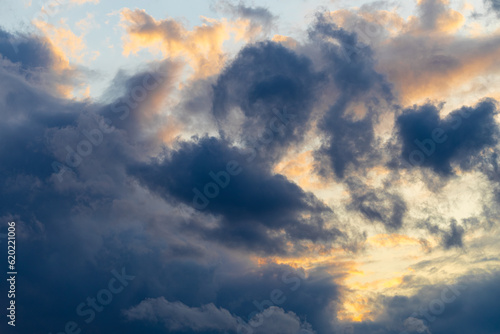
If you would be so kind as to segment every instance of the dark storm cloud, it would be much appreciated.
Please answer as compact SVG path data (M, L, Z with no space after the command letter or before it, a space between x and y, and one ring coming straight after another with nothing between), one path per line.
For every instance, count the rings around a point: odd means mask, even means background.
M377 120L381 107L392 100L390 88L384 77L374 70L373 54L370 47L358 41L358 36L354 33L349 32L338 27L320 14L310 33L311 39L320 45L325 64L325 73L339 92L339 96L326 112L323 118L319 120L318 127L327 137L324 144L316 153L316 158L320 163L320 173L326 177L332 172L338 178L344 178L348 170L368 167L375 164L379 156L373 127ZM361 104L365 110L365 115L353 115L351 111L354 107L354 103ZM336 43L327 40L333 39Z
M165 62L151 64L149 69L128 76L123 74L119 76L122 80L121 85L115 82L114 87L118 87L118 94L107 98L111 101L107 104L89 103L81 106L73 112L78 116L72 123L47 128L45 132L46 148L54 158L51 164L58 182L57 187L85 187L85 183L99 178L99 182L91 182L92 189L98 193L102 192L111 194L113 190L121 187L118 180L126 178L125 169L129 163L149 157L158 142L155 132L160 121L157 112L158 102L164 94L168 92L179 67L175 63ZM112 179L107 179L102 175L109 175Z
M337 300L339 296L338 288L329 275L318 270L311 271L306 278L303 272L284 265L269 265L261 268L256 268L250 271L244 270L237 272L222 270L213 276L206 277L217 286L216 303L180 301L176 301L172 298L164 298L148 299L124 312L129 319L144 322L158 322L172 331L179 330L198 332L213 330L217 332L228 332L248 333L250 328L255 333L269 334L274 333L299 333L300 328L311 330L311 333L328 333L332 330L328 315L336 309L331 305L332 300ZM213 321L208 321L208 317L213 317Z
M286 241L309 240L326 243L337 238L341 232L324 227L324 220L332 212L316 198L282 176L271 174L272 162L258 158L251 149L236 149L224 140L204 138L195 143L184 143L162 163L140 166L149 169L148 181L171 187L164 191L170 202L184 202L192 206L192 185L203 188L206 182L213 181L208 172L226 170L228 161L239 159L244 170L231 181L201 214L210 213L223 218L220 228L210 230L196 221L186 225L167 203L152 197L125 174L126 165L136 165L150 155L156 155L149 127L157 121L155 114L149 112L161 91L169 88L176 65L160 64L151 70L121 76L115 80L116 94L108 97L109 104L82 103L55 97L39 87L31 85L16 68L2 68L1 113L3 119L1 137L1 170L2 194L0 216L18 222L19 241L24 245L18 252L19 268L24 273L17 283L25 289L17 297L19 318L30 317L30 321L21 323L18 330L23 333L63 331L68 321L76 321L85 332L108 331L162 333L165 327L139 323L125 323L121 312L123 308L139 304L144 298L162 296L171 301L197 306L220 302L233 314L244 317L256 310L253 304L255 296L269 297L270 270L264 275L268 280L243 283L257 293L252 295L237 286L233 274L219 282L220 286L232 286L230 295L213 284L216 271L214 267L203 263L222 238L233 247L242 240L257 251L283 251ZM322 324L326 306L336 295L336 288L327 276L321 277L312 275L291 298L285 312L276 310L276 316L286 322L269 321L259 329L263 333L275 333L277 324L300 324L301 313L308 314L316 324ZM137 278L87 325L76 311L76 306L106 287L113 269L122 269ZM82 141L89 141L89 132L97 143L77 166L70 165L59 182L53 161L66 165L67 147L78 153ZM279 76L275 78L258 80L248 94L257 101L282 101L292 97L285 88L267 96L264 89L274 82L288 82ZM189 229L194 226L206 238L219 241L210 243L190 236ZM143 87L159 83L157 90L148 91L144 99L137 87ZM291 76L293 65L308 67L307 61L295 58L287 70ZM293 77L292 82L300 88L295 93L302 91L301 77ZM237 265L225 265L225 270L238 272ZM162 171L174 172L169 181ZM303 105L298 99L297 116ZM270 45L284 55L279 46ZM273 114L282 123L287 120ZM245 281L243 273L237 280ZM95 131L102 131L102 139ZM301 137L298 131L292 136ZM287 236L279 239L279 233Z
M322 77L313 71L311 59L301 56L277 43L269 42L262 42L244 48L219 77L214 87L213 113L219 125L219 130L222 136L230 140L242 141L251 146L260 138L266 136L270 127L275 133L271 141L267 144L262 146L262 154L275 161L284 153L284 149L293 144L301 141L310 125L309 121L315 100L315 91L321 83ZM287 119L283 124L273 124L272 119L276 116Z
M283 175L272 175L267 161L260 159L254 160L251 152L233 147L226 141L214 138L205 137L191 142L180 142L178 148L170 152L166 152L166 156L163 160L130 168L131 173L150 189L162 195L164 198L182 202L195 208L222 218L221 225L214 229L200 225L192 227L202 231L209 237L234 247L249 247L255 251L270 252L284 252L285 240L309 240L317 242L330 242L342 234L336 229L329 229L324 226L324 218L331 214L331 210L310 193L306 193L297 185L287 180ZM282 230L286 236L271 236Z
M162 297L155 299L148 299L142 302L138 305L125 312L128 319L133 320L152 321L156 323L162 323L169 332L208 333L244 333L267 334L276 333L299 334L311 334L315 332L306 330L310 327L307 323L303 324L298 316L291 312L285 313L284 309L272 306L264 312L258 313L255 318L247 323L240 318L233 315L227 310L222 308L218 308L213 304L202 305L201 307L190 307L180 302L170 302ZM264 319L268 313L269 315L263 322L257 319ZM252 323L256 328L252 328Z
M122 165L130 156L115 153L120 149L120 131L116 130L116 138L108 134L104 142L72 173L66 173L62 182L51 176L53 157L43 142L27 141L11 147L11 154L2 154L2 158L9 159L16 163L16 167L1 174L3 188L0 209L0 218L16 220L19 248L17 255L19 271L24 273L18 277L18 285L23 287L16 296L19 318L30 318L25 322L19 322L17 328L20 333L51 332L62 332L67 321L76 321L84 332L117 331L124 333L134 333L138 332L163 333L164 329L146 328L141 324L126 324L120 320L122 307L137 304L146 296L166 295L188 301L204 299L203 288L210 294L209 280L211 273L207 267L190 263L208 252L185 236L180 240L176 239L175 224L182 219L168 212L168 207L150 205L155 202L129 183L122 171ZM136 275L136 280L120 294L115 295L112 302L101 312L96 312L95 320L88 324L83 320L88 319L77 314L76 307L88 297L95 297L100 290L106 288L113 269L120 270L123 266L130 275ZM76 120L60 123L67 127L65 131L73 130L77 136L80 130L76 126ZM158 269L165 266L165 258L183 260L170 263L165 273ZM168 228L156 229L157 220L168 221ZM39 163L38 169L29 169L31 163ZM162 289L166 281L172 292ZM32 135L37 136L37 132L30 129Z
M451 113L442 120L439 115L440 108L430 104L405 110L396 120L399 137L402 143L402 157L408 165L426 167L441 175L454 175L452 164L456 164L465 169L470 169L468 162L486 148L493 147L497 144L499 131L494 117L497 113L496 101L487 98L474 107L464 107Z
M17 190L29 191L30 186L35 194L37 186L41 192L46 181L53 173L52 163L54 159L51 152L47 147L47 140L46 133L48 129L63 127L77 120L77 113L85 104L66 101L50 95L27 82L23 74L10 67L5 68L0 67L0 111L2 119L0 126L0 179L3 184L10 184L15 187L16 182L9 182L23 177L35 181L25 184L26 188L23 187L23 183L17 184ZM13 194L9 195L2 191L3 200L1 202L5 209L16 207L15 203L19 205L28 199L23 194L19 194L19 198ZM5 190L9 191L10 187L8 185Z
M2 187L0 202L0 217L16 221L17 226L19 249L17 254L18 270L24 273L18 277L18 285L25 288L26 293L19 291L16 300L20 306L18 310L18 317L32 317L32 322L18 323L18 329L24 333L55 329L74 316L74 305L68 308L66 303L77 302L86 289L98 280L99 274L95 273L82 284L80 275L85 274L86 261L74 261L75 258L85 259L86 247L92 246L92 241L78 234L77 211L85 209L87 203L97 203L103 198L95 193L93 197L79 191L63 193L57 190L51 178L54 172L52 165L55 158L48 142L47 133L48 129L58 129L73 125L77 122L79 112L85 104L66 101L52 96L25 81L24 76L0 69L1 101L2 105L0 112L2 117L0 147L0 183ZM61 274L60 268L65 268L65 274ZM46 311L51 307L56 313Z
M125 80L123 96L116 99L108 105L94 104L61 99L28 82L24 75L9 68L1 68L0 93L1 116L3 121L0 125L0 160L0 179L6 186L2 203L4 210L0 210L0 215L18 215L23 219L31 220L29 212L19 210L22 202L28 207L29 200L32 217L38 206L36 201L45 202L44 192L55 194L66 191L67 201L72 201L73 196L83 198L79 191L90 192L88 199L99 200L101 196L112 198L126 175L123 171L128 162L139 160L151 147L151 140L137 129L148 125L147 110L151 100L156 99L171 81L170 73L175 72L175 68L164 66L157 68L162 74L154 75L156 70L153 65L153 70L139 73ZM141 93L137 95L136 88L142 88ZM25 195L31 191L30 197ZM63 167L65 173L60 173Z
M317 70L310 59L271 41L248 46L231 62L213 85L213 110L222 139L204 136L205 128L199 127L200 137L176 143L175 147L162 149L156 130L161 121L157 101L172 88L179 66L165 61L133 74L119 74L111 84L119 89L109 91L108 103L82 103L55 97L30 82L21 68L50 68L54 61L45 42L24 37L17 47L24 50L22 57L8 50L11 35L0 31L0 54L20 66L0 67L0 186L0 218L18 221L19 243L19 314L19 333L61 333L68 321L76 320L84 333L118 332L122 333L211 332L232 331L240 318L247 322L271 305L276 304L273 315L255 329L254 334L301 333L310 326L319 334L331 333L340 291L329 263L327 271L310 269L307 275L284 265L259 266L246 263L249 254L283 254L307 240L321 246L346 236L331 226L333 213L327 205L272 169L287 149L301 143L314 118L312 113L321 92L332 84L340 94L317 124L326 139L316 156L322 165L324 174L344 178L351 196L350 207L372 221L383 223L389 231L402 227L407 205L393 192L350 181L350 173L379 163L378 145L373 128L383 106L390 104L391 94L385 79L373 70L373 53L352 34L320 20L311 31L311 50L319 46L323 55ZM488 306L498 308L498 281L478 284L454 313L452 304L441 318L428 325L425 316L412 313L429 303L436 289L429 288L416 297L389 298L381 302L388 322L355 324L356 333L396 333L405 321L422 334L429 325L433 334L472 329L471 323L480 320L479 330L493 334L495 312ZM76 313L76 306L107 288L114 269L136 277L89 325ZM472 113L459 134L451 142L460 149L448 159L472 166L462 158L462 151L475 152L486 145L477 143L491 134L493 110L480 117ZM99 141L77 166L71 165L59 181L53 161L66 165L69 147L78 154L82 141ZM239 5L231 5L235 14L268 29L274 19L267 10ZM439 230L445 247L462 246L464 229L452 222L449 229ZM204 81L200 92L185 109L196 109L211 97ZM174 209L179 204L200 209L183 220ZM361 102L367 111L365 116L353 116L350 111L354 102ZM274 139L254 149L254 143L270 129ZM283 292L284 301L270 304L275 288ZM228 250L223 246L242 249L247 252ZM323 42L331 37L339 43ZM448 124L438 118L434 124ZM472 136L469 130L480 132Z
M331 333L331 314L335 312L335 304L331 302L338 300L340 295L339 287L333 280L331 275L321 269L310 270L306 278L303 272L284 265L270 265L251 272L247 272L237 280L228 280L221 288L218 301L221 306L230 309L232 313L239 315L243 320L248 321L257 312L261 311L273 304L282 308L286 311L290 311L307 320L318 333ZM271 293L275 288L283 292L282 302L278 304L271 303ZM238 291L243 291L243 296L239 295Z
M202 332L212 330L216 333L227 331L236 332L237 324L260 320L253 328L258 333L270 334L282 331L276 322L288 328L286 319L291 320L300 318L300 321L292 321L298 325L306 320L319 333L328 333L330 329L329 315L336 310L331 303L339 298L339 287L332 280L330 275L319 270L312 270L306 277L303 271L284 265L267 265L259 267L245 267L239 259L215 265L204 265L193 261L163 260L164 264L156 269L152 268L161 262L160 257L155 255L152 260L141 264L144 258L139 257L132 262L139 267L130 271L143 269L152 276L139 275L134 282L142 294L153 298L140 301L134 300L134 304L128 306L125 314L132 324L146 326L157 324L156 328L167 328L172 331ZM218 321L207 321L208 315L217 317ZM257 315L263 311L271 313L263 317ZM265 310L270 307L276 307L273 313Z
M234 330L238 325L237 319L225 309L218 308L213 304L208 304L198 308L191 308L180 302L170 302L162 297L155 299L147 299L125 313L130 320L147 320L157 322L162 322L169 331L178 331L191 329L194 331L221 331Z
M199 247L186 245L163 232L163 239L147 246L151 231L143 231L142 220L154 225L154 219L162 219L162 214L151 215L136 202L144 200L128 182L124 169L128 161L134 161L146 153L147 136L131 131L139 127L126 126L126 119L119 119L124 111L113 112L113 104L106 105L78 102L57 97L38 85L33 85L22 68L3 63L0 69L0 179L0 215L3 221L16 220L19 247L17 252L18 270L24 273L18 276L18 286L23 286L16 296L18 318L31 319L16 326L20 333L51 332L62 332L67 321L75 320L82 324L82 319L75 311L77 305L107 286L112 269L119 270L124 266L133 271L135 261L126 262L124 258L146 253L155 248L170 257L199 257ZM122 295L117 295L114 300L85 330L95 331L99 330L142 331L134 326L127 325L121 328L115 321L109 322L107 317L120 320ZM78 152L78 144L89 140L88 133L101 143L93 146L92 151L84 156L79 166L72 166L58 179L53 163L66 164L67 146ZM147 74L141 72L125 81L122 101L135 94L134 90ZM131 107L128 116L143 126L144 120L133 113L146 112L144 108L155 95L151 92L140 101L135 108ZM103 118L108 116L114 131L95 135ZM176 220L175 214L170 214L168 218L171 222ZM168 247L159 247L154 244L168 243ZM127 217L120 214L127 211L122 206L129 210ZM129 304L141 302L143 297ZM138 262L147 263L143 257ZM0 327L3 331L6 321ZM156 262L155 268L161 266Z

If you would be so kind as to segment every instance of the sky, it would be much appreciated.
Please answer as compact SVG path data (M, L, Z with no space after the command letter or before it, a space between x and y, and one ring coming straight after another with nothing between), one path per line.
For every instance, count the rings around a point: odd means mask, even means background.
M2 309L1 333L38 334L122 333L387 334L500 334L500 166L500 1L492 0L349 1L345 0L237 1L232 0L140 1L91 0L3 1L0 18L0 245L7 259L9 226L15 225L15 286L6 261L1 288ZM7 308L15 300L15 319Z

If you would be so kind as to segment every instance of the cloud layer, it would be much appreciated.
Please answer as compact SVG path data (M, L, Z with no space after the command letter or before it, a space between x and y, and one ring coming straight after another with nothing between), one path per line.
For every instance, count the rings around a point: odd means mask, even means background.
M405 19L386 3L374 3L357 8L316 12L300 36L277 35L280 18L267 8L226 1L215 2L212 7L229 18L203 18L203 24L192 27L172 17L156 19L145 10L122 8L119 12L123 56L134 57L147 49L156 59L136 68L119 69L100 98L78 99L70 94L90 72L79 61L84 44L68 51L58 45L55 35L66 32L61 26L38 25L39 33L12 33L0 29L0 218L16 222L19 251L18 333L60 332L74 323L84 332L157 333L492 333L498 333L498 204L500 200L498 91L492 83L498 78L498 31L477 36L465 33L469 18L446 0L418 0L414 14ZM227 43L238 49L233 53L226 50ZM495 2L484 2L495 10Z

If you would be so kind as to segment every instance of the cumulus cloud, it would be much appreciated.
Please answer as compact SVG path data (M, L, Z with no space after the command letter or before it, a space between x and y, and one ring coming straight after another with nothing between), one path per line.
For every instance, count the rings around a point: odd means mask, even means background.
M310 125L309 123L319 88L323 79L322 75L314 71L311 60L296 53L276 43L270 42L262 42L244 48L225 70L220 75L213 89L213 98L212 111L218 125L220 134L230 140L242 143L247 146L259 148L259 154L270 160L277 161L287 147L301 142Z
M431 333L426 325L425 325L423 320L417 318L409 317L404 322L405 330L410 333L415 332L428 334L432 334Z
M208 228L194 223L191 228L219 241L234 246L245 246L257 251L282 253L286 251L285 245L288 240L295 242L302 240L309 240L317 242L330 242L343 235L337 228L327 228L326 221L332 211L311 194L304 191L281 175L273 175L267 166L267 161L260 159L253 159L256 153L241 150L215 138L202 138L194 142L180 144L179 148L170 152L165 152L164 160L149 164L139 165L130 169L132 174L145 185L167 199L171 198L211 214L222 217L220 224L214 228Z
M20 75L31 84L43 89L47 92L57 95L62 94L69 96L70 91L76 86L81 83L86 74L71 65L66 59L48 38L33 34L19 33L10 33L0 29L0 52L2 64L1 69L6 73L10 73L15 76Z
M151 321L162 322L168 330L178 331L179 330L191 330L195 332L207 331L228 332L238 331L239 332L250 331L254 333L302 333L314 333L307 324L303 325L298 317L292 312L285 312L283 309L273 306L263 312L256 315L255 317L267 318L261 323L251 323L252 325L247 324L239 318L231 315L229 311L225 309L218 308L213 304L209 304L192 308L180 302L170 302L161 297L156 299L149 299L124 312L129 320L147 320ZM255 330L251 327L256 327Z
M497 113L496 101L491 100L484 100L474 107L464 107L449 114L444 119L440 118L438 106L426 105L413 109L407 109L397 118L397 125L400 139L402 143L402 158L414 165L431 168L436 172L445 175L454 174L452 164L456 164L467 169L466 165L467 159L480 153L483 149L495 147L498 141L498 127L494 118Z
M191 308L184 304L179 302L170 302L161 297L156 299L147 299L136 306L126 311L127 318L131 320L147 320L156 322L160 321L164 323L166 328L174 331L190 329L196 331L216 330L219 331L234 330L238 325L237 319L224 309L218 308L213 304L204 305L198 308Z

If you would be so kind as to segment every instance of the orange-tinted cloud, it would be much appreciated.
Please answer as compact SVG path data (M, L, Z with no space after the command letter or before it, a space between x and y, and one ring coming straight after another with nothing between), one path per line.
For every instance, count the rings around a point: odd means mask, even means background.
M374 246L379 247L393 247L405 245L420 245L421 241L417 239L405 235L393 233L395 234L379 234L372 236L367 239L367 243Z
M465 26L464 15L451 8L449 0L419 0L417 4L418 14L405 19L399 16L395 10L340 10L329 13L332 20L341 27L357 33L360 41L371 46L376 52L377 70L386 75L394 85L394 90L404 106L421 103L428 99L447 100L459 105L475 103L479 99L489 94L496 94L491 86L488 92L484 92L484 85L476 79L494 73L500 66L500 32L484 35L480 26L474 24ZM470 31L472 35L466 35L460 31L465 27L464 32ZM468 92L466 87L471 84L475 86ZM461 92L458 98L457 91Z
M294 38L282 35L274 35L274 38L273 36L272 41L280 43L285 46L289 48L293 49L297 47L298 43Z
M69 28L65 26L65 22L61 20L62 27L57 27L44 21L38 20L34 20L33 23L51 42L63 57L72 61L81 62L83 58L86 47L82 37L74 34Z
M413 34L426 34L439 33L452 34L459 30L465 24L465 18L461 13L450 8L450 4L449 0L417 0L417 2L419 13L418 17L411 15L405 28L406 32Z
M339 308L337 315L337 319L341 321L360 322L374 319L373 312L373 300L365 296L357 295L353 295L348 297L345 297Z
M248 29L249 21L241 19L231 22L224 19L218 20L202 17L204 23L189 30L180 22L169 18L157 21L143 10L135 10L125 9L121 11L122 23L126 29L127 33L123 38L123 54L127 56L132 53L136 53L144 48L153 53L160 53L166 58L184 58L194 71L194 77L203 78L216 74L220 71L226 60L226 56L223 50L223 43L228 40L234 35L236 40L248 38Z
M476 81L478 77L489 74L493 70L500 66L499 58L500 54L500 35L473 39L463 38L459 39L444 37L433 39L422 37L415 38L407 37L398 38L389 42L380 48L380 60L378 68L381 72L386 73L407 106L428 99L444 99L447 93L454 93L465 84ZM475 103L481 96L470 96L475 99L469 103ZM483 85L478 82L477 89L484 90ZM405 59L414 59L410 63Z
M76 76L77 72L74 65L76 63L81 63L94 60L101 54L97 51L89 52L83 39L84 34L78 36L68 28L65 21L61 20L59 27L42 20L35 19L32 23L40 30L47 39L57 60L52 68L56 74L61 75L64 73L66 77L73 77L73 82L60 83L57 87L58 92L65 97L77 97L84 98L88 97L88 86L76 82L80 80Z

